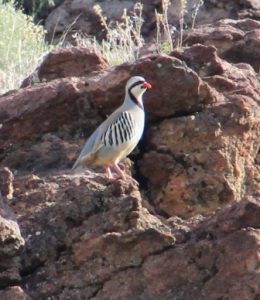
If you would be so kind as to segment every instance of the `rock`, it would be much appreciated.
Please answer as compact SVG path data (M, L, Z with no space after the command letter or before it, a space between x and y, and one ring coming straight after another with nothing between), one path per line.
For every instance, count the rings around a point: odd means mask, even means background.
M85 81L79 79L74 78L70 79L64 79L54 80L48 83L38 84L9 94L0 98L0 123L2 124L0 140L0 146L2 158L8 160L8 156L12 155L12 151L23 151L18 145L27 143L26 147L30 148L37 139L41 139L44 134L54 132L59 136L63 138L68 138L72 132L81 135L81 128L88 128L84 131L87 135L95 128L100 120L97 112L91 109L90 104L85 95ZM68 147L61 141L57 141L55 145L60 144L59 148ZM51 147L46 140L44 144L42 148ZM36 147L33 147L36 151L41 150ZM24 161L20 159L20 167Z
M197 73L204 80L208 83L211 90L215 90L220 102L226 102L226 98L237 98L237 95L242 95L252 99L249 103L256 107L260 100L260 97L258 92L259 86L257 75L249 65L243 63L234 65L228 63L224 60L219 58L215 47L211 46L205 46L198 44L196 44L191 47L187 47L179 51L177 50L172 52L173 56L185 61L187 65ZM242 86L246 84L246 87ZM217 104L218 101L214 102ZM221 99L222 92L223 94Z
M194 69L207 83L221 95L216 103L200 112L181 117L166 119L148 129L146 149L139 163L141 174L147 179L150 192L150 198L156 205L158 210L170 216L175 215L185 215L201 213L208 211L214 211L217 207L225 205L226 201L239 201L245 193L249 193L259 188L258 178L259 170L259 165L255 163L259 146L258 142L260 129L258 104L260 103L259 92L260 86L254 71L244 65L233 66L218 58L214 48L200 45L195 45L180 51L176 51L172 54L185 61L189 67Z
M256 215L255 208L259 212L259 200L251 198L239 204L235 204L218 212L215 216L210 216L190 228L189 237L185 243L178 244L158 254L149 256L139 269L134 268L125 270L117 274L105 283L94 298L99 300L104 299L179 299L188 300L225 298L246 300L259 297L259 275L258 258L260 241L259 236L259 219L255 224L256 217L251 223L249 215ZM225 219L225 225L221 222Z
M24 245L24 241L21 235L20 230L18 225L14 214L4 200L0 192L0 288L2 289L11 285L15 285L19 283L21 279L20 274L20 254L22 250Z
M39 82L44 82L52 80L59 78L70 77L79 77L86 76L92 72L96 71L100 71L108 67L107 61L106 63L103 58L92 52L89 49L81 47L70 47L72 48L56 49L53 50L47 54L43 61L34 73L34 74L30 76L22 82L22 87L24 87L34 83L34 81Z
M226 59L231 62L236 63L241 62L248 63L253 66L256 72L259 72L260 68L260 34L260 29L256 30L253 30L245 34L244 38L243 40L236 43L231 47L229 51L226 52L222 57ZM260 27L260 21L259 23L259 29Z
M12 286L14 287L10 287L3 290L0 290L0 298L3 300L30 300L31 298L25 293L21 287L17 286Z
M249 65L243 64L231 65L219 57L215 47L196 44L174 52L170 55L156 55L143 58L132 64L128 63L99 72L91 73L85 78L72 78L56 79L46 83L36 84L5 96L0 101L2 120L1 136L2 164L23 174L33 169L38 174L61 171L71 166L87 137L102 120L100 114L104 118L122 103L125 83L130 76L140 74L153 84L153 89L145 94L145 106L148 118L148 126L141 150L134 160L139 159L140 174L149 185L150 198L161 212L174 215L211 211L229 201L239 201L244 193L253 191L257 186L258 165L253 164L257 159L257 142L259 135L259 123L257 119L257 106L259 102L259 84L255 73ZM158 163L154 167L153 159L158 159ZM72 137L74 135L78 140L76 144ZM169 161L169 167L164 163Z
M260 201L259 193L253 192L259 188L259 102L259 81L253 68L246 63L244 38L246 37L254 58L258 55L258 22L248 20L238 21L225 20L217 23L213 29L205 29L207 35L201 37L201 44L194 42L167 55L148 55L155 50L152 46L142 50L142 59L115 67L107 67L101 58L93 56L96 60L91 69L87 50L76 48L52 52L38 69L41 82L7 93L0 98L0 188L3 196L0 203L0 299L97 299L171 299L194 300L233 299L246 300L259 298ZM147 113L146 131L138 152L132 156L139 185L121 180L109 181L104 174L91 170L72 173L69 169L88 136L99 123L123 101L125 83L130 76L140 74L153 84L153 89L145 94L145 106ZM209 1L206 5L218 7L222 13L234 4L234 14L241 12L236 2ZM233 46L240 43L243 57L228 58ZM239 1L243 9L252 9L254 1ZM73 5L80 7L83 1L65 1L61 7ZM80 57L86 63L72 62L72 58ZM128 159L123 166L130 170L131 164ZM102 7L110 7L103 0Z
M1 110L0 121L2 125L0 141L0 149L2 149L3 164L15 169L43 171L47 166L62 167L63 161L66 168L76 156L72 149L76 150L75 145L69 141L72 134L79 136L88 136L101 121L100 113L104 118L118 107L123 102L125 82L131 75L142 74L154 85L153 92L146 95L145 105L150 119L192 113L200 110L216 100L217 94L207 83L201 80L197 74L178 59L165 55L159 55L141 59L133 64L126 64L90 75L85 78L71 78L57 79L46 83L36 84L6 95L0 99L0 106ZM50 142L44 135L49 133L53 135ZM161 79L164 83L164 90L157 84ZM63 142L60 138L68 140L69 143ZM18 144L23 144L23 148L19 149ZM79 142L83 145L85 138ZM176 95L175 89L179 91ZM172 78L177 78L173 82Z
M146 257L153 253L159 253L174 244L175 239L172 235L168 225L164 224L157 217L150 215L148 211L142 207L139 191L131 184L120 181L110 184L103 175L90 173L74 175L67 174L45 177L43 181L32 177L21 177L14 182L15 190L12 206L17 216L26 241L26 248L22 255L23 289L34 299L41 299L57 295L63 299L74 299L80 294L89 297L95 293L105 281L115 274L125 269L138 268Z
M222 19L237 19L249 17L253 19L257 19L257 12L260 8L259 1L255 0L251 1L243 0L238 3L237 1L233 0L222 0L218 1L212 0L202 3L198 1L193 0L186 3L184 16L186 25L187 24L190 28L194 23L195 27L199 25L211 24ZM182 2L183 1L179 0L172 3L169 8L169 17L170 23L174 22L176 25L179 20L181 12Z
M104 37L106 33L100 19L93 10L93 6L97 4L95 0L85 0L81 1L73 0L64 2L51 13L46 20L45 27L48 33L48 39L51 40L55 36L61 36L73 23L73 30L79 31L84 33L88 36ZM116 0L111 2L102 1L98 3L102 10L102 14L106 19L107 23L122 20L124 9L127 9L128 13L133 13L134 5L140 1L132 1L128 0L120 1ZM148 1L146 0L141 2L144 4L144 9L143 16L145 20L143 27L144 34L148 34L155 21L154 10L162 5L159 0ZM70 32L67 33L67 38L71 38Z
M183 0L178 0L171 3L168 9L168 17L170 28L174 31L179 28L181 12L184 4L184 11L185 24L190 28L192 24L199 25L212 23L221 19L230 18L236 19L249 17L255 19L259 18L260 5L258 0L242 0L238 2L233 0L208 1L202 5L198 0L187 1L183 4ZM93 0L70 0L64 2L51 12L47 18L45 23L45 27L48 33L48 39L51 40L55 37L58 38L66 32L66 38L72 40L72 34L67 30L73 25L73 31L78 31L83 32L88 36L95 36L99 38L104 38L106 32L101 24L102 22L98 16L94 13L93 6L97 3ZM98 3L102 10L102 14L108 24L117 21L122 21L123 9L127 9L128 15L133 15L134 5L140 1L133 1L127 0L121 1L116 0L108 2L102 1ZM162 13L162 2L157 0L149 1L143 0L143 15L144 23L142 29L142 35L150 40L155 38L156 25L155 10Z
M238 20L226 19L225 20L221 20L213 24L206 26L200 26L192 30L186 31L184 35L185 45L192 45L198 43L206 45L212 45L216 47L218 55L222 58L230 62L235 63L242 62L251 64L258 73L260 66L260 28L260 22L249 19Z
M7 198L8 199L12 199L13 195L13 182L14 178L13 174L7 167L0 169L0 195Z
M177 296L182 299L215 299L219 297L235 299L239 292L241 300L260 295L258 258L260 242L260 201L259 194L255 194L238 203L234 203L206 217L196 217L187 221L174 218L166 220L156 215L152 215L144 208L138 190L131 184L120 181L110 185L104 176L90 172L76 175L67 174L45 177L43 182L25 177L21 177L15 181L15 198L11 201L26 240L26 248L22 255L23 291L33 299L41 299L55 296L61 299L80 299L84 298L103 299L171 299Z
M83 145L84 141L83 139L77 144L69 142L65 140L54 134L44 134L39 141L34 144L30 143L21 149L17 149L9 154L3 161L3 165L7 165L10 167L16 172L19 170L19 176L23 173L31 172L32 169L37 174L49 173L53 170L59 169L60 171L71 167L77 157L78 152Z
M138 60L133 64L127 63L114 68L103 74L99 81L94 78L96 84L94 85L93 81L89 83L89 87L93 87L96 89L89 90L93 105L105 115L110 114L114 109L120 105L124 96L124 87L128 78L137 74L144 76L153 86L152 92L147 92L145 96L144 104L149 118L154 120L160 117L166 117L191 113L201 110L209 104L216 102L217 93L209 87L207 83L203 82L195 72L179 59L166 55L155 55Z

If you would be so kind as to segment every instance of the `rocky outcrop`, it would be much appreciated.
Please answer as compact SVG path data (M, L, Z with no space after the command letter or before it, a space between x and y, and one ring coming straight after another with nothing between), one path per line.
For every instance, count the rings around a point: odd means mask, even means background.
M218 22L219 42L213 39L214 31L207 31L213 43L206 44L207 38L197 31L200 44L190 38L188 46L168 54L146 55L135 62L108 68L103 59L82 48L55 51L48 55L36 71L38 82L30 79L24 82L24 88L0 96L0 187L1 191L0 214L0 299L24 300L29 299L114 299L172 299L193 300L235 299L246 300L259 298L260 198L256 191L259 187L260 162L259 81L255 72L246 59L234 65L228 55L232 46L243 42L245 36L256 32L256 21L227 21ZM131 156L133 173L140 186L120 180L109 181L99 169L73 173L69 170L87 137L100 122L122 102L125 82L131 75L144 75L154 88L145 95L147 118L145 134L136 152ZM225 40L222 26L233 33ZM126 159L123 167L131 170L131 163ZM256 34L255 48L256 54L258 38Z
M75 78L71 79L64 79L54 80L47 84L41 83L25 89L21 89L3 97L0 102L1 117L1 121L2 126L0 139L3 164L16 169L26 169L25 148L30 151L29 159L32 162L33 157L38 158L37 154L32 155L32 151L40 149L42 154L50 145L46 141L45 133L60 132L57 138L69 136L69 134L80 130L79 122L81 114L83 128L87 124L87 132L91 132L100 121L97 112L93 111L88 100L85 96L85 88L84 81ZM53 150L56 147L56 151L61 151L65 146L62 141L56 143L57 147L52 143ZM32 146L38 139L40 146ZM17 146L22 144L25 145L23 149ZM33 164L29 167L33 168ZM37 163L39 167L39 160Z
M130 184L124 184L120 181L115 184L110 184L104 177L93 173L85 175L63 175L45 178L44 181L40 178L29 176L21 178L14 183L17 196L12 204L14 210L18 216L23 212L23 216L18 220L26 240L26 249L22 256L22 270L24 287L33 299L44 299L52 295L57 295L62 299L76 299L80 297L91 298L100 290L105 281L124 270L139 267L147 256L158 253L174 244L175 239L172 235L169 228L154 216L150 215L146 209L142 207L140 195L137 189Z
M192 45L198 43L206 45L211 45L217 48L218 55L222 58L232 63L239 63L244 62L252 65L256 72L259 72L260 68L260 22L249 19L244 19L236 21L231 19L225 19L219 21L214 24L206 26L199 26L194 29L186 31L184 39L186 45Z
M251 203L244 202L239 205L232 206L225 210L220 211L211 220L207 219L201 221L195 220L189 225L182 223L179 228L183 228L188 237L185 243L176 244L158 254L149 256L139 269L132 269L121 272L104 284L101 291L99 291L94 299L178 299L188 300L225 298L230 299L251 299L259 297L259 280L258 276L259 268L257 255L259 255L259 229L243 227L242 222L246 220L250 222L246 211L253 210L259 205L255 202ZM221 220L225 220L230 220L222 227ZM258 216L251 224L257 221ZM225 218L221 219L223 214ZM251 280L247 281L249 276Z
M41 82L45 82L59 78L72 77L81 77L86 76L90 73L96 71L100 71L108 68L108 64L104 60L104 59L89 50L89 49L81 47L70 47L72 48L56 49L53 50L47 54L43 61L34 73L24 80L21 87L25 87L34 83Z
M149 196L158 210L169 215L190 214L214 210L228 201L238 201L246 194L259 188L258 183L259 166L257 160L259 145L259 121L258 106L260 101L259 94L259 84L256 74L250 66L242 63L233 65L219 57L214 46L195 45L176 51L169 55L159 55L142 58L133 64L126 64L102 71L91 73L84 78L74 78L55 79L45 83L36 84L4 97L0 103L2 113L1 146L4 155L3 164L21 171L34 170L38 172L47 172L69 168L77 155L77 144L83 145L85 138L75 144L74 137L78 138L83 134L88 136L102 119L120 105L124 94L124 84L131 75L141 74L153 84L153 91L147 93L145 103L148 119L148 126L137 159L138 170L149 190ZM56 73L54 66L52 72Z
M260 100L258 92L260 88L256 75L250 67L244 64L232 65L218 58L214 48L200 45L195 45L180 51L176 51L172 54L183 60L201 76L219 96L215 104L201 111L197 111L186 116L170 118L149 128L146 149L150 150L145 152L143 159L139 163L142 175L148 179L149 189L152 194L152 198L159 210L169 215L195 213L213 210L229 201L239 201L247 191L259 189L258 177L259 173L259 165L255 162L259 149L259 136L260 128L258 110Z
M26 242L25 250L21 256L22 291L18 288L6 289L2 295L20 294L15 299L26 299L27 295L34 299L46 299L51 296L60 299L170 299L177 297L190 300L223 298L232 299L251 299L260 295L258 258L260 246L260 201L259 194L252 195L239 203L234 203L206 217L198 216L185 221L175 216L167 220L151 214L145 207L136 186L120 181L111 183L102 175L89 172L82 174L67 174L63 174L42 178L30 175L18 178L14 182L14 196L10 204L15 212Z

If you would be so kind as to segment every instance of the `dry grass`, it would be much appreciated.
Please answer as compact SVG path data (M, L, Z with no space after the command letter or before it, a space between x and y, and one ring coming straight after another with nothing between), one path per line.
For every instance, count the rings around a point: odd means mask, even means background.
M200 8L204 5L204 0L198 0L193 9L192 14L192 23L191 28L193 29L195 26L196 19Z
M43 27L34 24L31 17L24 15L22 11L15 8L12 0L5 4L0 0L0 93L13 89L18 88L23 79L35 70L39 61L44 53L48 52L50 48L44 41L44 31ZM143 6L141 3L136 3L134 7L133 12L129 15L125 9L120 21L111 21L109 24L99 5L95 5L93 8L103 27L105 32L105 38L100 42L94 37L87 36L77 31L74 35L77 45L87 47L103 57L108 61L110 65L117 65L126 62L133 62L138 58L140 49L144 44L144 40L141 33L142 26L144 21L142 16ZM162 0L162 12L155 11L156 27L156 44L159 52L167 53L171 51L176 47L179 48L183 47L183 31L184 31L187 2L192 0L181 0L181 6L179 20L179 29L170 24L168 18L169 7L173 2L170 0ZM192 11L192 23L191 27L193 28L200 8L203 4L203 0L197 0ZM65 45L65 39L68 32L72 30L73 24L71 25L60 40L58 47Z
M162 3L162 13L160 13L156 10L155 9L156 29L156 42L157 48L159 52L169 52L173 50L173 34L176 29L175 27L169 24L168 17L168 10L171 3L171 1L169 0L163 0Z
M103 16L101 8L98 4L94 6L94 10L106 32L106 38L99 42L95 38L91 38L87 37L80 33L75 33L74 35L77 45L89 47L102 56L112 65L116 65L125 62L134 61L137 59L139 50L144 44L144 41L141 34L141 30L143 22L142 14L143 6L141 3L136 3L133 12L130 17L125 9L120 22L116 21L118 22L108 24L105 17Z
M97 41L95 37L93 38L78 32L73 35L78 46L86 46L102 56L108 61L110 65L115 65L127 62L135 61L138 57L140 48L144 45L144 40L141 34L141 30L143 23L142 13L143 9L143 5L140 3L136 3L132 14L128 15L125 9L120 22L114 22L108 23L106 18L103 14L101 7L99 5L95 5L93 9L98 17L106 33L106 37L100 42ZM168 16L168 10L173 1L169 0L162 0L162 10L160 14L156 9L155 11L156 27L156 43L158 52L168 53L174 49L174 47L181 48L183 45L183 34L185 22L185 15L187 12L187 0L181 0L181 4L179 20L179 30L174 26L169 23ZM192 14L192 27L194 27L195 22L199 9L203 3L203 0L198 0L197 4L195 4ZM174 40L173 36L178 36L177 40Z
M18 88L23 79L35 69L41 56L50 49L44 41L44 30L42 26L35 25L33 22L32 17L24 15L20 9L15 9L13 2L11 1L5 4L0 0L0 63L0 93L13 89Z

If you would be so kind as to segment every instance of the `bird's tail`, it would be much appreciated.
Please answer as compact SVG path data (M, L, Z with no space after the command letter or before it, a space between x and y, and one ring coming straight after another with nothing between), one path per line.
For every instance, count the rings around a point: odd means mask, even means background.
M72 171L76 169L77 168L79 164L78 159L74 164L71 169Z
M93 154L88 154L90 155L86 155L82 157L80 155L72 167L71 171L72 170L74 170L80 165L88 165L92 163L94 159Z

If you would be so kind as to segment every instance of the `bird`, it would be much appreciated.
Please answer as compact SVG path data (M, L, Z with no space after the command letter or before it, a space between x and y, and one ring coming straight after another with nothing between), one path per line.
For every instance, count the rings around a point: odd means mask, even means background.
M79 165L84 166L92 165L99 166L104 168L109 179L114 179L113 171L116 173L117 177L124 179L134 179L119 168L119 162L130 154L137 145L142 136L144 130L145 116L143 101L143 95L147 89L151 89L152 85L140 76L132 76L127 82L125 88L125 97L122 105L113 112L104 122L100 124L94 132L90 135L73 166L72 170L76 169Z

